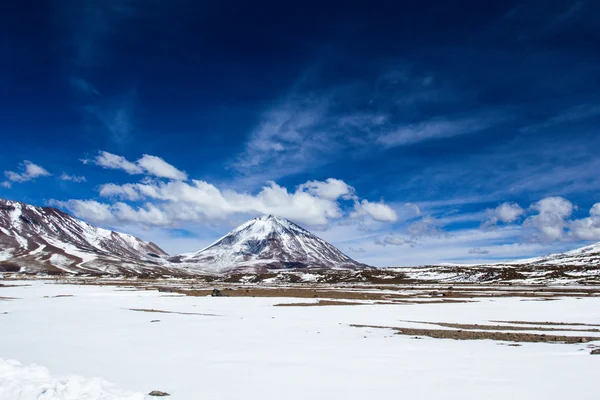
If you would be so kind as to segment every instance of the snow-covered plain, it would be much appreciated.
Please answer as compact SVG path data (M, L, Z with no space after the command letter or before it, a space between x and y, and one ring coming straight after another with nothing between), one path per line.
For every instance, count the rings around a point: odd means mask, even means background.
M294 307L273 307L273 304L307 302L307 299L273 298L189 297L169 293L102 286L78 286L29 281L4 283L26 285L0 288L0 296L13 299L0 301L0 358L17 360L24 365L36 364L48 368L52 376L100 377L117 385L121 390L142 393L158 390L170 393L170 399L334 399L397 398L420 399L598 399L597 377L600 370L600 356L590 355L589 343L572 344L523 343L521 347L510 347L491 340L469 341L423 338L395 335L390 329L358 328L349 325L409 326L404 321L438 321L464 323L488 323L492 320L523 321L547 321L600 324L600 297L564 298L552 301L523 301L518 298L492 298L473 303ZM134 311L130 309L150 309L176 312L170 313ZM70 397L22 397L22 398L61 399ZM598 332L585 335L600 337ZM0 386L5 384L0 373ZM103 397L71 397L91 399ZM136 396L124 391L124 396Z
M119 390L109 383L99 378L85 378L78 376L58 377L52 376L46 368L34 364L27 366L13 360L6 360L0 359L0 398L25 400L36 399L68 399L79 400L83 399L108 400L144 400L144 394Z

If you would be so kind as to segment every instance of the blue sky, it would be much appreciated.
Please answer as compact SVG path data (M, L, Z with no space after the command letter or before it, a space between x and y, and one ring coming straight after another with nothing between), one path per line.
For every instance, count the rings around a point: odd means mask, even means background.
M0 69L0 173L0 197L61 208L91 223L131 233L156 242L171 253L198 250L247 219L263 213L279 214L309 228L357 260L375 265L411 265L427 263L492 261L527 257L574 248L600 239L600 75L600 3L595 1L393 2L354 5L343 2L274 3L110 0L10 2L3 12Z

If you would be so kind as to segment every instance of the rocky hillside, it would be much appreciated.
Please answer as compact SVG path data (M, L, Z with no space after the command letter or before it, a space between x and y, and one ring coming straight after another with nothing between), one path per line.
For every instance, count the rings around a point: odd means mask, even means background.
M113 274L124 273L142 274L150 272L154 274L158 273L169 272L167 254L155 244L143 241L131 235L116 232L92 226L57 209L49 207L38 207L19 202L0 199L0 270L5 271L67 273Z

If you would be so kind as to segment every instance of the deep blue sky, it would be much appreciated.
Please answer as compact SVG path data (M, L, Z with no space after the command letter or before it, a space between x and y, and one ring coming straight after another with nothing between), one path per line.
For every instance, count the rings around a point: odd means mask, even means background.
M62 208L92 223L129 232L158 243L171 253L199 249L249 217L268 212L280 214L314 230L356 259L377 265L404 265L438 262L471 262L525 257L573 248L600 238L600 192L600 1L315 2L217 2L138 0L7 1L0 15L0 171L5 171L0 197Z

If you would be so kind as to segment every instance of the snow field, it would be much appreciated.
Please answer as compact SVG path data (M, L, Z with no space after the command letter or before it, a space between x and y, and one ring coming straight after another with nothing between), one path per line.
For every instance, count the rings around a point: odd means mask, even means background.
M491 324L490 320L547 321L600 324L600 298L568 298L552 301L523 301L517 298L485 299L478 303L307 307L272 307L279 303L306 303L306 299L210 297L189 297L157 292L98 286L59 285L41 282L23 282L29 286L0 288L0 295L18 299L0 302L0 358L19 360L22 364L41 364L58 376L73 375L102 378L124 389L142 393L158 390L170 393L169 399L316 399L408 398L413 399L597 399L596 379L600 366L600 357L590 355L589 343L571 345L538 343L524 343L519 347L510 347L492 340L462 341L401 336L388 329L356 328L349 325L412 326L402 321L422 321ZM184 314L131 311L135 308L199 314Z

